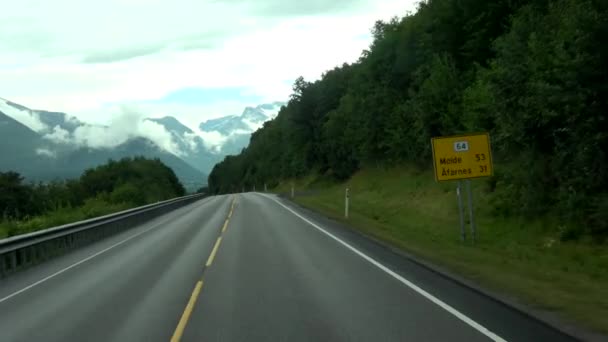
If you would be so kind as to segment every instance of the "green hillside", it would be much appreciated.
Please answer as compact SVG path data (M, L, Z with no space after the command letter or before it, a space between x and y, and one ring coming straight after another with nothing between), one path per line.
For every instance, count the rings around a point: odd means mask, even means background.
M298 202L335 217L341 216L344 186L349 183L353 190L353 226L402 248L436 262L481 283L547 309L556 310L584 324L605 331L608 324L606 240L608 236L608 138L606 116L608 106L608 2L597 0L463 0L431 0L421 2L417 12L386 22L377 22L372 29L373 42L357 61L328 71L317 81L296 80L290 100L275 119L253 134L249 147L237 156L228 157L214 168L209 177L209 190L218 194L266 184L285 192L292 179L309 195L296 198ZM494 177L474 181L479 217L480 237L475 247L460 244L453 183L436 183L432 176L431 137L489 131L492 143Z
M209 178L210 190L224 192L253 184L275 183L283 179L305 176L315 170L338 180L347 179L364 166L412 165L426 171L432 168L430 137L486 131L491 135L496 176L489 183L491 191L498 193L494 208L501 215L530 218L547 215L560 219L564 240L591 236L600 243L608 236L608 139L606 115L608 108L608 5L605 1L585 0L488 1L484 0L434 0L421 3L416 13L388 22L377 22L373 29L373 43L357 62L330 70L318 81L308 82L301 78L294 83L292 98L275 119L253 134L249 147L239 156L229 157L215 167Z

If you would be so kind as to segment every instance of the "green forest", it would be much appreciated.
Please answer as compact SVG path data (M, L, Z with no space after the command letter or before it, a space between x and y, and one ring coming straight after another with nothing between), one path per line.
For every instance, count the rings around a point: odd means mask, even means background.
M428 0L420 3L416 12L385 22L377 22L372 29L373 41L355 63L343 65L327 72L317 81L296 80L290 100L275 119L253 134L250 145L237 156L229 156L215 167L209 177L210 192L226 193L265 183L272 187L285 180L300 178L315 172L339 181L346 180L360 169L404 165L422 170L432 169L430 137L476 132L490 132L496 174L485 181L484 190L491 194L495 215L528 218L551 215L566 223L560 238L572 241L586 235L602 242L608 235L608 135L606 117L608 109L608 2L601 0Z
M14 172L0 172L0 214L0 237L16 235L63 224L69 223L184 195L186 191L172 170L157 159L151 160L140 157L122 159L117 161L111 160L106 164L85 171L79 179L33 184L26 184L23 177Z

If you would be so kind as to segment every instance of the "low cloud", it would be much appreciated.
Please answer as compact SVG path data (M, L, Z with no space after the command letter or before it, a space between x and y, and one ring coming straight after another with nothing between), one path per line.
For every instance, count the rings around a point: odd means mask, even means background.
M73 134L73 138L76 144L94 148L112 148L120 145L133 138L140 137L146 138L152 141L159 147L179 156L184 154L173 139L171 133L166 130L162 125L145 119L144 115L134 109L123 107L120 114L110 121L109 125L105 126L99 126L87 125L78 127Z
M185 155L184 151L181 151L178 146L173 140L171 133L166 130L162 125L147 120L145 121L140 121L140 124L138 128L138 132L142 137L147 138L155 142L159 146L164 149L176 155L181 156Z
M255 131L255 129L250 130L236 129L238 130L234 130L229 137L236 135L252 134L250 133L253 131Z
M214 48L221 44L221 42L229 38L234 32L226 30L213 30L215 31L205 32L162 40L162 39L143 46L133 46L101 50L86 54L82 61L85 64L95 64L114 63L157 54L167 50L189 51L194 50L206 50Z
M305 1L297 0L268 0L264 1L244 0L215 0L219 3L236 4L246 6L249 11L261 16L277 16L281 17L298 16L317 15L321 14L325 15L356 11L364 7L368 2L363 0L334 0L330 1L324 0L309 0Z
M82 62L91 64L94 63L111 63L123 61L154 54L159 52L163 50L163 45L153 45L155 46L132 47L133 48L120 49L109 51L101 51L93 53L88 55L83 58Z
M215 152L219 152L223 144L227 141L228 137L227 137L216 131L212 131L210 132L200 132L200 136L202 137L205 147L211 151Z
M243 119L243 122L248 126L249 126L250 131L255 131L262 127L264 123L263 122L259 123L255 123L249 120L245 119Z
M198 152L199 144L196 142L201 141L198 139L202 139L199 135L195 133L185 132L183 137L186 142L187 143L190 150L194 152ZM203 143L204 145L204 141L203 139Z
M21 108L17 105L12 105L7 101L0 98L0 111L22 124L34 131L39 132L49 129L40 119L39 115L37 113L25 108Z
M72 139L71 138L70 133L66 130L57 125L53 129L51 133L47 133L42 137L46 139L58 143L70 143Z
M218 151L225 139L220 133L210 135L211 139L201 141L202 137L196 133L186 132L182 138L186 145L182 150L172 134L163 125L146 119L148 115L133 107L124 106L116 107L112 110L116 115L105 125L84 124L73 117L66 116L67 122L78 126L72 133L58 125L51 127L45 125L40 118L40 113L0 98L0 111L34 131L40 133L45 140L58 144L92 148L113 148L123 144L133 138L144 138L149 140L160 148L181 157L191 152L197 153L201 142L208 148ZM57 153L48 149L40 148L35 151L40 156L55 158Z
M236 34L236 30L223 27L220 29L211 29L205 32L187 35L177 38L169 43L167 44L177 50L189 51L194 50L206 50L215 48L222 44L222 42L226 41Z
M42 156L48 157L50 158L54 158L56 157L56 153L55 152L48 149L41 148L37 148L39 149L36 149L36 154Z

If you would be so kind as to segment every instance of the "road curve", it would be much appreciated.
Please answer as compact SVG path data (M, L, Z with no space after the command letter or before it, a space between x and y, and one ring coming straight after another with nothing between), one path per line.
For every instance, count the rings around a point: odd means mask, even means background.
M0 341L356 341L572 341L570 337L457 283L443 277L323 217L296 207L273 196L253 193L210 197L164 215L138 227L0 280Z

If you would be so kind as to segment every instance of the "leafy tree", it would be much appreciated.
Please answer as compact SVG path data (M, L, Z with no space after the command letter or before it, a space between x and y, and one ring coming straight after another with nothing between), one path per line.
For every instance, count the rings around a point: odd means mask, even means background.
M55 181L45 184L23 184L23 178L16 172L0 172L0 212L3 220L19 220L63 209L92 207L91 215L115 204L126 204L130 206L138 206L171 198L184 195L185 191L172 170L157 160L150 160L139 157L122 159L118 161L110 161L106 164L86 171L79 180Z
M17 172L8 172L4 173L0 172L0 213L6 218L14 218L19 219L29 215L33 215L38 213L40 209L35 200L34 194L31 188L23 183L23 178Z

